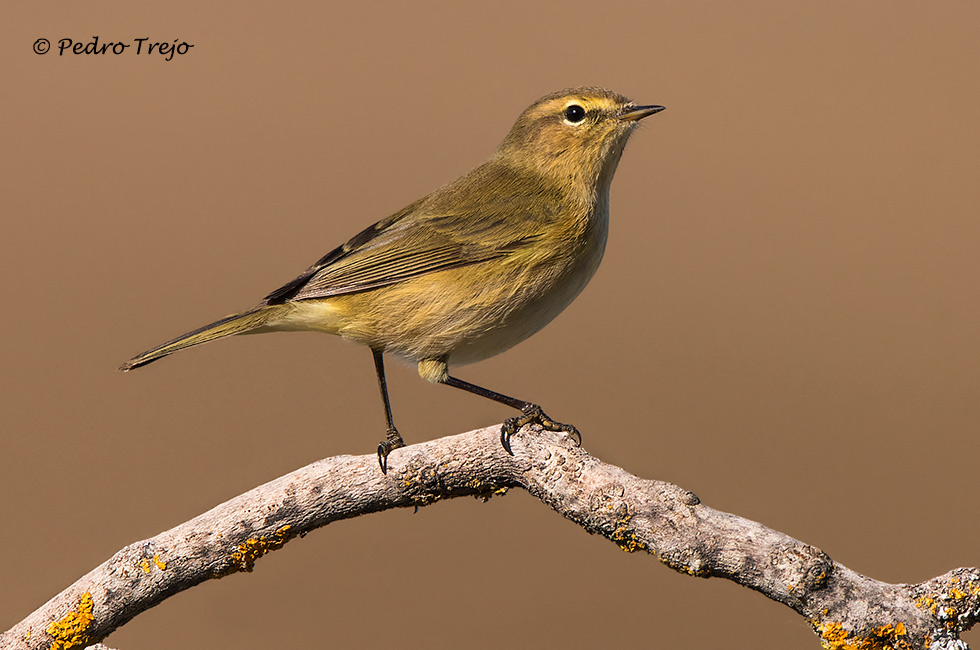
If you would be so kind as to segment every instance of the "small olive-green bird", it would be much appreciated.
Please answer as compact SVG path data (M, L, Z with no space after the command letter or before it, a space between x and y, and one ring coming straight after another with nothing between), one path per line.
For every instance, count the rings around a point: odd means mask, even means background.
M607 241L610 185L628 139L640 120L663 110L663 106L638 106L619 94L596 87L580 87L546 95L526 109L490 159L463 176L366 229L326 255L293 280L266 296L256 307L211 323L138 355L120 368L128 371L185 348L232 335L280 331L316 331L334 334L367 345L372 350L387 421L387 438L378 445L379 462L386 473L388 453L405 445L393 422L384 374L383 353L390 353L415 362L423 379L456 387L519 409L523 413L504 421L500 440L509 451L509 437L529 422L579 438L576 428L551 420L538 405L490 391L452 376L448 368L483 360L511 348L544 327L580 293L598 268Z

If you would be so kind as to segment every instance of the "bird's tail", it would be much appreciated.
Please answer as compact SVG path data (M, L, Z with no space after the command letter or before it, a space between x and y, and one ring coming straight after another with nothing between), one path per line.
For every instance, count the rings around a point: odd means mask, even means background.
M150 363L182 349L228 336L252 332L282 317L283 305L260 306L242 313L231 315L192 331L142 353L121 365L120 370L127 371Z

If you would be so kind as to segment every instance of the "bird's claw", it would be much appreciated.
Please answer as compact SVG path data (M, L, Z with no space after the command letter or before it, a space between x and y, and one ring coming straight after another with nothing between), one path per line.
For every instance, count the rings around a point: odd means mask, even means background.
M563 432L569 435L577 446L581 445L582 438L577 428L572 425L560 423L551 419L537 404L530 404L521 410L524 414L506 419L501 428L501 444L507 452L513 455L510 445L510 437L521 428L529 424L536 423L546 430L556 432Z
M387 474L387 458L391 451L405 446L404 442L397 430L393 426L388 428L386 440L379 443L377 452L381 470L383 474Z

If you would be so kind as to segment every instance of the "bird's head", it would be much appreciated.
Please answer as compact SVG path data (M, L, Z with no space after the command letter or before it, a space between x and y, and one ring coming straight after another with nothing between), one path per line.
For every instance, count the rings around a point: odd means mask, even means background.
M638 106L622 95L598 87L581 87L561 91L544 96L524 111L498 149L497 156L512 165L533 168L538 172L561 182L586 183L594 193L603 183L608 186L627 140L641 119L664 110L663 106Z

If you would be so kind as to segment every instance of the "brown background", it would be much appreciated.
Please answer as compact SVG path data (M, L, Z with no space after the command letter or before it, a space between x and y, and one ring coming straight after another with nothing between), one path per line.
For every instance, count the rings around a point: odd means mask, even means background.
M120 362L153 344L253 303L353 233L483 161L529 102L559 87L594 83L667 108L634 135L614 183L612 230L604 264L588 289L555 323L513 351L460 372L460 377L542 403L553 416L579 425L589 451L638 475L677 482L714 507L752 518L825 549L836 561L881 580L913 583L980 560L976 539L980 412L980 218L980 9L976 3L587 2L374 4L137 2L5 2L0 47L2 73L0 402L0 629L5 629L127 543L154 535L236 494L324 456L371 452L384 427L368 351L314 333L249 337L209 345L128 375L114 371ZM462 500L337 523L260 560L254 573L205 583L140 616L108 639L117 647L474 647L819 647L807 624L789 610L724 580L693 580L578 529L523 493L485 503ZM507 408L419 380L412 370L393 363L389 376L397 422L410 443L490 424L513 414ZM186 40L196 46L184 57L35 55L35 38L89 40Z

